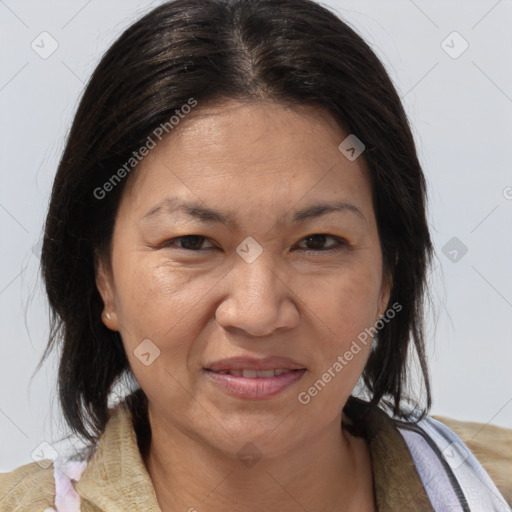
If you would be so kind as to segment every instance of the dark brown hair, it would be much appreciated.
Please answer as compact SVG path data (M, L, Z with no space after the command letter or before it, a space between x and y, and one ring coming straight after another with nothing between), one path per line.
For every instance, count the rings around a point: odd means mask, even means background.
M370 401L401 417L412 417L403 407L410 376L407 358L411 345L415 347L424 380L426 403L422 415L431 407L430 388L424 346L423 310L427 271L433 251L426 218L426 187L408 121L398 94L381 62L365 41L333 12L310 0L176 0L158 6L127 29L104 55L84 90L55 178L46 221L42 255L42 272L51 309L51 329L49 341L38 367L57 344L61 347L58 381L59 400L66 420L72 430L87 440L96 441L109 419L108 397L116 380L130 371L119 333L109 330L101 321L103 304L95 284L95 250L108 255L118 203L128 176L100 200L93 193L146 142L148 136L193 97L200 106L233 98L245 101L271 101L286 105L308 105L327 110L347 132L355 134L367 147L362 156L369 166L385 274L393 281L390 304L398 303L403 307L395 320L386 323L379 333L362 376ZM139 408L148 406L142 391L138 390Z

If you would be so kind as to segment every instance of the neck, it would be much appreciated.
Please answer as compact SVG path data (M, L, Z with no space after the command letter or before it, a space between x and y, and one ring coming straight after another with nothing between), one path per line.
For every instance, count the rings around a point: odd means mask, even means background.
M244 463L226 455L200 439L195 439L168 425L160 417L150 414L152 439L145 463L154 487L158 501L163 512L186 510L190 512L229 510L234 504L248 512L259 512L263 510L278 510L282 512L294 512L301 510L324 512L335 510L344 512L373 510L373 487L370 456L365 440L353 437L341 428L341 415L317 436L304 445L277 458L263 458Z

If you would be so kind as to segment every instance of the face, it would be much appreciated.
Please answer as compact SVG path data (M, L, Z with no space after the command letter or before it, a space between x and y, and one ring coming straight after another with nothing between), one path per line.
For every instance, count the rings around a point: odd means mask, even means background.
M149 399L151 415L183 435L233 456L249 441L264 453L279 454L298 447L335 424L338 431L342 408L364 369L372 341L353 350L350 360L344 356L362 331L374 325L389 301L389 288L383 278L382 259L368 169L362 157L350 162L337 147L348 136L326 112L309 107L287 109L270 103L250 104L231 102L192 113L168 138L163 140L143 159L127 182L115 221L110 266L101 260L97 266L97 284L105 304L104 324L120 333L133 374ZM337 203L338 209L312 207ZM278 376L267 370L289 370Z

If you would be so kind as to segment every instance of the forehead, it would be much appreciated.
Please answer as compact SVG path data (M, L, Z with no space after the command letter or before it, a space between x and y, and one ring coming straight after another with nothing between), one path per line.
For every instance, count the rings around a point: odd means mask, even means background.
M231 101L224 104L196 109L189 118L185 118L180 128L174 137L169 137L168 151L179 151L188 158L212 158L227 161L242 161L251 167L271 170L285 159L292 161L298 158L315 161L321 164L329 162L330 154L325 150L329 147L337 147L346 134L326 110L309 106L286 107L281 105L266 102L252 103L242 103Z
M363 157L350 162L337 148L348 135L325 110L305 106L289 108L269 103L240 103L234 102L203 108L198 107L190 116L183 119L177 129L159 143L138 165L127 193L133 208L142 210L170 196L204 202L207 207L225 210L229 204L247 209L251 204L264 210L271 204L281 203L282 207L290 207L303 199L310 204L315 194L323 201L340 200L366 201L372 195L368 170Z

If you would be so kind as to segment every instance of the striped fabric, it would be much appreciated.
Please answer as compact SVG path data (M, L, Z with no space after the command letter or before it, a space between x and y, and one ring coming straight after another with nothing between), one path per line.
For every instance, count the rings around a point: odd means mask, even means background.
M435 511L466 512L512 512L512 510L485 470L461 439L450 429L445 425L431 417L427 417L414 425L402 425L397 428L406 441L423 484L429 496Z

